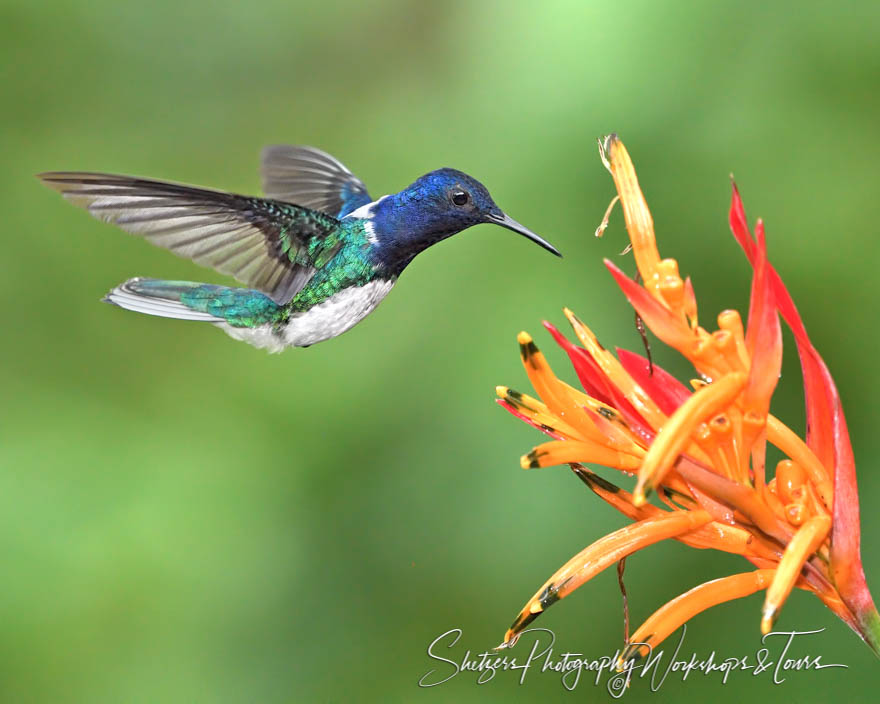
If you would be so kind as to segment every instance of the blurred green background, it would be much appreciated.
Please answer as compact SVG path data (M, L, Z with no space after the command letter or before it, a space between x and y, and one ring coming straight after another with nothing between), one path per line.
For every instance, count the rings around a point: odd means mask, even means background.
M495 646L524 601L559 565L591 541L625 523L565 470L520 471L519 456L543 438L493 404L496 383L527 389L514 335L528 328L564 378L575 377L539 323L544 317L563 325L562 305L574 308L608 344L641 348L630 311L602 265L626 244L619 210L602 241L592 236L614 189L596 154L595 137L617 130L632 153L659 232L661 251L693 276L705 323L726 306L746 310L750 272L726 228L730 172L735 172L750 216L766 218L770 251L841 388L860 471L864 557L869 582L880 591L880 500L876 301L878 282L880 7L875 3L824 4L508 2L234 3L183 0L142 3L5 0L0 7L2 257L0 261L4 330L0 354L0 554L0 699L10 702L503 701L565 695L557 677L502 674L483 687L468 673L427 691L416 683L433 666L425 647L448 628L464 629L451 658ZM501 229L482 225L417 258L376 314L337 340L271 357L206 326L137 316L97 302L107 289L133 275L212 281L224 279L87 217L38 184L32 174L49 169L99 170L152 176L251 193L259 191L257 155L264 143L312 143L338 156L378 195L399 189L433 167L454 166L484 180L503 209L562 249L562 261ZM778 627L828 630L801 649L850 668L796 674L779 687L764 677L670 679L656 695L637 681L626 698L663 701L703 695L722 701L781 694L793 701L825 700L832 695L865 702L880 666L865 646L810 595L794 593ZM700 582L748 568L737 558L664 543L629 559L627 577L634 627L665 601ZM614 650L622 636L620 598L613 569L553 608L536 624L555 629L560 648L598 656ZM690 623L685 650L743 656L758 649L759 596L704 613ZM790 348L774 411L800 430L804 426L799 371ZM608 698L583 680L574 697ZM659 359L684 375L687 369L654 344Z

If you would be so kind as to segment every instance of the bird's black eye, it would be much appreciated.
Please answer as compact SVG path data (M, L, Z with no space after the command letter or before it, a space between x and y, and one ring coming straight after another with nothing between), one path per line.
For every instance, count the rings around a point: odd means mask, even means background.
M463 206L467 204L469 200L469 196L468 193L462 190L455 190L452 194L452 202L457 206Z

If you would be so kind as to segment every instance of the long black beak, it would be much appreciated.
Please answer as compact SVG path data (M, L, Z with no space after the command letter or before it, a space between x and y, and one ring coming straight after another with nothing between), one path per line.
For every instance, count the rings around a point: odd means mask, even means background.
M561 253L548 242L519 223L504 213L489 215L490 221L524 236L542 247L557 256L562 257Z

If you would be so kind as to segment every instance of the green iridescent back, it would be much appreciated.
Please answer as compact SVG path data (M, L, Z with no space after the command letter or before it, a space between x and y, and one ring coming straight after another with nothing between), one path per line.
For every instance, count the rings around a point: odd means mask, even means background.
M285 319L292 313L304 312L313 306L323 302L342 289L354 286L361 286L376 278L376 267L370 252L370 240L363 220L345 220L340 223L339 231L327 237L336 240L333 247L326 240L320 244L322 253L334 248L333 256L321 263L320 258L313 260L318 268L308 283L294 297L286 307Z

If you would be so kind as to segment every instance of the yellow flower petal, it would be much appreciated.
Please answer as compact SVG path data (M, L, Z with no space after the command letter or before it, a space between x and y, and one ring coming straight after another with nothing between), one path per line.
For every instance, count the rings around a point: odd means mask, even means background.
M656 274L660 259L654 232L653 219L639 185L632 160L623 144L613 133L603 143L604 154L620 198L625 220L637 266L646 287L657 299L662 301L658 289L659 282Z
M747 596L760 590L768 588L775 573L775 569L760 569L752 572L738 574L718 579L702 584L671 600L651 615L631 636L629 645L621 656L621 661L636 658L644 657L684 623L703 611L724 602Z
M806 561L818 548L828 535L831 528L831 517L824 515L818 515L805 522L787 545L772 583L768 589L762 613L761 630L763 634L769 633L778 615L779 610L790 593Z
M747 378L745 373L733 373L721 378L717 381L698 390L679 407L659 432L648 452L639 472L639 477L634 493L636 505L646 502L646 493L659 483L672 466L677 458L691 442L691 436L701 423L720 413L730 405L745 385Z
M606 446L589 440L580 441L552 441L538 446L521 458L521 465L524 469L528 469L572 463L594 463L630 472L635 472L641 464L643 452L637 456L617 451Z
M666 513L628 525L598 540L573 557L545 583L523 608L504 638L503 645L511 645L526 626L551 605L576 589L600 572L621 559L646 546L693 530L711 521L710 514L701 510Z

